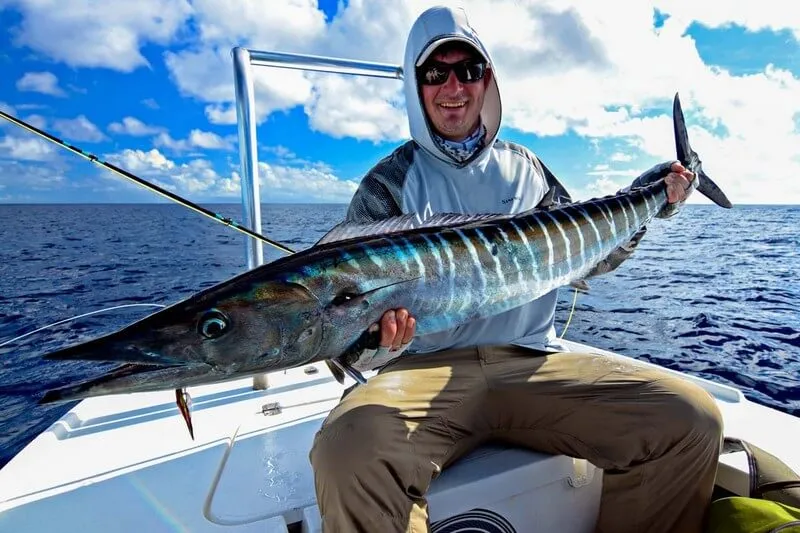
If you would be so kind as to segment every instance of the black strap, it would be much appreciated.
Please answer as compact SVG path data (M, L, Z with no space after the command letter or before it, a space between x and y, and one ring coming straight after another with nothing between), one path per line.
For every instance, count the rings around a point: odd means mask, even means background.
M763 494L767 492L779 491L790 488L800 488L800 480L795 480L793 481L778 481L765 483L757 487L757 488L751 495L752 497L759 498L763 498Z
M800 508L800 475L794 471L782 461L773 455L747 441L731 437L724 437L724 453L744 451L747 455L750 478L749 497L769 500ZM770 493L769 498L765 493Z

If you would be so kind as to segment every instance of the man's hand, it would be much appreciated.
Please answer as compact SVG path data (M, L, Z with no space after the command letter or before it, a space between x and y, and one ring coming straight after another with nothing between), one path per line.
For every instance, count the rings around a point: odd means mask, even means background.
M665 181L667 188L668 202L672 204L675 203L684 202L690 195L694 188L693 184L695 177L693 173L685 168L681 163L676 161L670 168L670 173L665 177Z
M385 348L389 348L392 352L396 351L403 345L410 343L415 333L416 323L415 319L411 317L406 309L400 308L400 309L387 311L381 318L380 323L372 326L371 331L376 331L378 327L381 333L379 346Z
M362 372L376 369L383 366L400 355L410 346L416 330L416 320L410 316L408 311L403 308L386 311L378 323L371 325L367 331L374 333L380 330L380 337L378 349L365 349L357 361L352 365L354 369Z

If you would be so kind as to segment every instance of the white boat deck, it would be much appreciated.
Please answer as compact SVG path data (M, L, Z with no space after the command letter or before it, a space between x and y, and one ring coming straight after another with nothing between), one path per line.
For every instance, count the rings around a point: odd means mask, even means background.
M174 403L174 392L129 394L84 400L40 435L0 471L0 531L20 533L49 531L70 532L146 531L151 532L198 531L275 532L320 530L308 454L314 433L345 388L333 380L325 366L318 363L316 373L308 374L301 368L270 375L270 388L256 391L249 379L191 389L196 440L192 441ZM519 507L542 518L547 511L562 531L590 531L601 483L601 472L580 461L519 450L485 447L444 472L430 492L431 519L435 521L478 507L490 506L489 493L497 505L516 499ZM702 384L715 396L725 417L726 435L742 437L783 459L791 467L800 472L800 419L748 401L737 390L686 376ZM743 452L722 456L717 484L739 494L746 490L746 466ZM584 512L575 512L574 501L566 514L556 512L567 498L578 498ZM277 414L264 415L262 407L275 402L281 407ZM551 531L543 521L529 531ZM589 474L582 488L580 473ZM572 349L589 349L576 344Z

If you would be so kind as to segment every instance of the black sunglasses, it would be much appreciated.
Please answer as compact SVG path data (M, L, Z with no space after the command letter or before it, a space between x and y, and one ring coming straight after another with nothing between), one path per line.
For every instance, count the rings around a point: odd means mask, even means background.
M472 59L468 59L455 63L446 63L435 61L428 62L417 68L417 78L422 85L439 85L443 84L448 80L450 72L453 71L458 79L461 83L474 83L484 78L487 66L486 62Z

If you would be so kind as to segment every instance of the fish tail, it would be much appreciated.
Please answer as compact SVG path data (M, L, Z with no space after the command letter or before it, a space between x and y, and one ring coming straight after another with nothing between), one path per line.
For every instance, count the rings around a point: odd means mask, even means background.
M724 208L732 208L733 205L716 183L704 172L701 161L698 155L690 146L687 129L678 94L677 92L674 97L673 110L673 119L677 158L683 166L696 174L696 189L705 196L718 205Z

